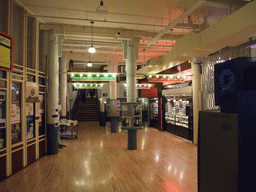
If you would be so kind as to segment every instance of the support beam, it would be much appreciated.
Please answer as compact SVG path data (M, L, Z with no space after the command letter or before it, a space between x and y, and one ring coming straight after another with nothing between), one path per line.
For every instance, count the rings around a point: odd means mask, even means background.
M175 26L181 21L188 16L197 9L202 6L205 2L206 1L199 1L196 3L180 16L174 21L166 26L164 30L163 30L159 33L150 41L149 42L147 45L149 46L159 39L160 38L169 30Z

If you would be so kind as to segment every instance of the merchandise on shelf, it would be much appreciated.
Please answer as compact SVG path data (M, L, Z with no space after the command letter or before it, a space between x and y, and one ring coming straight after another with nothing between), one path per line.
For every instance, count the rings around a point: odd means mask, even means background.
M189 117L190 116L186 115L186 109L192 104L188 101L190 100L183 99L177 100L174 98L170 99L168 99L166 104L165 107L165 118L166 122L172 124L180 126L187 128L189 128Z

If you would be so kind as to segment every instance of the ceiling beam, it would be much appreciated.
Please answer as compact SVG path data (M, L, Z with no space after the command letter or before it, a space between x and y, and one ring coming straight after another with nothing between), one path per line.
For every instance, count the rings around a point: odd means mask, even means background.
M159 33L151 40L149 42L147 45L149 46L159 39L160 38L168 31L175 26L181 21L188 16L193 12L203 5L206 2L200 0L191 7L185 12L181 15L174 21L169 24Z
M121 39L119 40L127 39L131 39L134 37L139 37L142 39L147 39L155 36L157 33L138 30L121 29L115 28L95 27L93 29L93 34L96 38L97 36L107 38ZM40 24L40 29L43 30L50 30L52 29L54 34L57 35L67 35L90 36L92 35L92 31L91 27L85 26L76 25L60 24L46 24L42 23L44 24ZM170 34L165 34L158 40L167 41L175 41L183 36L184 35Z

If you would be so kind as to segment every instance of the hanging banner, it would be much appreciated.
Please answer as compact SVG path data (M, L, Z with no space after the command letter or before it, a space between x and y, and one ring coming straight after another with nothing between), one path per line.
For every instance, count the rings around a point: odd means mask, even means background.
M10 36L0 31L0 70L9 71L7 72L12 72L13 68L13 37Z
M36 83L30 82L26 82L26 102L39 102L39 85Z

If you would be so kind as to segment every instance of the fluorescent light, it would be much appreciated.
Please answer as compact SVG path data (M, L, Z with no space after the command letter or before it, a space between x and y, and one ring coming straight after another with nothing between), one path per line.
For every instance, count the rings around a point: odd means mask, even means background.
M101 75L99 74L95 75L98 77Z
M155 76L158 78L159 78L159 75Z
M152 75L149 75L149 78L152 78Z
M92 67L92 63L87 63L88 68L89 67Z
M105 77L109 76L107 75L109 74L105 74Z
M71 74L72 77L74 77L74 74Z
M88 77L91 77L91 74L88 74Z
M80 74L80 77L84 76L82 75L84 74Z
M90 47L88 50L89 53L96 53L96 49L94 47Z

